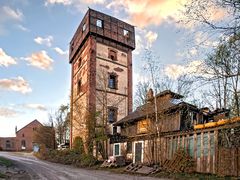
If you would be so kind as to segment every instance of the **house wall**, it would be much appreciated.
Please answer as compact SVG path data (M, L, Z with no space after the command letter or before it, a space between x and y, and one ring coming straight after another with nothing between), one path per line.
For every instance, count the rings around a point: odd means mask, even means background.
M15 137L0 137L0 149L4 151L15 151L16 147L16 144Z
M42 126L42 124L37 121L34 121L24 127L18 131L16 133L15 144L16 142L16 151L20 151L23 150L28 151L32 151L33 149L34 142L33 140L34 134L38 127ZM27 148L23 148L22 145L22 141L25 141L26 147Z

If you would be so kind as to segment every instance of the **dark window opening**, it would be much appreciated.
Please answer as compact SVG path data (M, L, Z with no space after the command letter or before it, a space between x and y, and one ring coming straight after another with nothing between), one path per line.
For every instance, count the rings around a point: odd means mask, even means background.
M77 87L77 95L79 95L81 91L81 80L82 79L78 80Z
M132 142L127 142L127 153L132 153Z
M35 127L34 126L33 131L36 131L38 129Z
M113 128L113 134L117 134L117 127L115 125Z
M78 68L80 68L82 63L82 58L80 57L78 61Z
M103 21L99 19L97 19L96 23L97 27L98 27L102 28L103 26Z
M108 55L110 59L116 61L117 59L117 52L113 50L109 50L109 55Z
M120 154L120 144L114 144L114 154L115 156L119 156Z
M22 137L24 137L24 134L22 134Z
M111 107L109 107L108 110L108 122L111 123L115 122L117 118L117 108ZM117 132L117 129L116 130Z
M11 148L11 144L9 140L7 140L6 143L6 148Z
M117 78L116 75L112 74L110 74L109 77L108 87L112 89L116 89L117 88L117 84L116 81L117 83L116 78Z

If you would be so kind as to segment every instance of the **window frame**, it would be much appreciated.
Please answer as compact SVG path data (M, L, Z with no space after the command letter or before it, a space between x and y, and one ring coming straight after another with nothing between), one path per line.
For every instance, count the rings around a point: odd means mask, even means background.
M121 156L121 144L119 143L114 143L113 148L113 156ZM118 146L118 154L115 154L116 146Z
M108 111L107 116L108 114L107 118L108 116L107 120L108 118L108 123L112 124L113 123L117 121L117 114L118 108L116 107L108 106ZM110 112L113 112L113 115L111 115L112 119L111 117L111 121L109 117L110 117Z
M128 30L124 29L123 30L123 36L129 38L130 36L130 32Z
M103 20L100 19L96 19L96 26L99 28L103 28Z
M118 75L115 73L109 73L108 80L108 88L113 89L117 89L117 88L118 80L117 82Z
M82 27L82 32L85 32L86 28L86 23L84 23Z

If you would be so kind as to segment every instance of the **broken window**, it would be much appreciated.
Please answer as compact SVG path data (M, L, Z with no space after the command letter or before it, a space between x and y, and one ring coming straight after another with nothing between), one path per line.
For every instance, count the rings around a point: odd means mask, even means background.
M117 52L111 49L109 49L108 54L108 58L110 58L112 60L116 61L117 59Z
M129 31L125 29L123 29L123 35L128 38L129 38Z
M84 32L86 29L86 24L84 23L82 28L82 32Z
M117 108L113 107L108 107L108 122L111 123L115 122L117 119ZM117 132L117 129L116 130Z
M103 21L99 19L97 19L96 23L97 27L98 27L102 28L103 26Z

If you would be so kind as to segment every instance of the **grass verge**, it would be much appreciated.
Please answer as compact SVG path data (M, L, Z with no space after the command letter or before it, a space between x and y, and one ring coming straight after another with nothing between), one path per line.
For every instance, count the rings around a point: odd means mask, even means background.
M0 158L0 165L3 165L8 167L12 166L12 162L9 160L5 158L1 157Z

